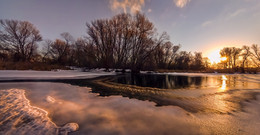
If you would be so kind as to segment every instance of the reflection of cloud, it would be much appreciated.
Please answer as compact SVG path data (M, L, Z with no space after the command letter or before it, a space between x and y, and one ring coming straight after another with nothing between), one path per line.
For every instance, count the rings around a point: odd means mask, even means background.
M46 101L50 103L54 103L56 101L53 97L49 96L47 96L46 99Z
M129 11L132 13L134 13L142 10L142 6L146 5L145 4L145 0L122 0L124 1L116 0L110 0L110 8L114 11L119 10L123 10L124 12L125 13Z
M181 8L185 7L187 3L188 3L192 0L174 0L175 5L180 8Z

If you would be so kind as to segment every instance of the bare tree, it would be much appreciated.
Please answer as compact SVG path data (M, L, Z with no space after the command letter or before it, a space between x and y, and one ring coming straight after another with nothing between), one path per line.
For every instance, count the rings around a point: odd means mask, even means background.
M237 67L236 62L242 50L242 49L234 47L232 47L231 50L231 56L233 61L232 62L233 66L232 64L232 67L235 68Z
M174 46L171 42L166 40L166 42L161 44L161 45L156 47L154 53L155 63L157 66L158 67L164 69L168 68L169 69L175 58L177 54L178 49L179 51L180 46Z
M87 24L87 32L89 36L97 50L97 58L101 66L105 67L106 69L111 68L117 67L122 68L126 68L126 64L131 68L132 72L139 72L142 68L149 56L154 52L155 48L162 45L168 38L168 34L164 33L158 37L155 29L153 24L142 14L136 13L135 15L125 14L120 14L110 19L103 19L92 21L91 24Z
M5 45L4 49L14 53L15 60L27 61L31 61L32 56L36 54L37 44L38 42L42 40L42 38L39 32L35 26L29 22L25 21L9 20L0 20L0 29L1 39L0 37L1 42Z
M252 56L253 56L252 60L257 67L259 68L260 66L260 47L256 44L254 44L251 46L252 50Z
M42 43L43 47L41 52L42 56L42 62L46 62L47 59L50 59L51 55L51 45L54 43L50 40L44 40L44 41L43 45Z
M50 52L52 59L56 62L60 64L66 64L69 52L69 48L66 44L66 42L58 39L56 39L55 42L52 43L50 47Z
M242 60L242 65L241 66L243 74L245 71L245 64L248 60L248 57L250 57L252 53L251 54L250 47L245 45L242 47L242 54L241 55L243 59Z
M192 64L193 64L193 69L196 70L201 70L203 67L203 62L202 53L200 52L195 52L194 55L194 60Z
M170 56L170 58L168 62L168 68L170 68L173 62L176 58L176 57L178 54L179 48L180 50L180 45L176 45L178 46L172 46Z
M182 51L178 54L178 55L175 60L176 61L175 63L175 67L178 69L183 70L187 69L186 70L190 69L191 65L191 62L193 57L191 53L192 52Z
M115 65L116 67L125 69L129 60L130 52L129 50L131 50L131 42L132 38L131 38L134 33L131 30L133 26L132 23L132 18L130 14L120 14L112 18L115 25L114 24L117 34L115 37L117 37L114 51L114 57Z
M97 49L97 56L100 61L101 64L102 62L102 66L104 66L107 70L112 67L113 62L114 63L113 59L114 45L115 40L112 40L112 39L117 36L112 33L113 32L112 28L111 21L110 21L106 19L102 19L100 20L96 20L91 22L91 24L88 24L87 22L87 32L89 36L92 40Z
M224 48L220 51L221 58L222 57L226 57L227 59L224 64L224 67L227 68L228 67L230 69L232 65L232 52L231 48L227 47L226 47Z

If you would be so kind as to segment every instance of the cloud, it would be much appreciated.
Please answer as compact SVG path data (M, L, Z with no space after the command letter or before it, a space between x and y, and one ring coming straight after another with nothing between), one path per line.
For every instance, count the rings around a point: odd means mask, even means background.
M135 13L139 11L142 11L142 8L145 4L145 0L110 0L110 8L114 11L123 11L125 13L129 12L131 13Z
M205 21L204 24L203 22L201 26L204 27L208 26L208 25L212 24L212 21Z
M235 17L247 11L244 9L239 9L234 12L230 14L230 17Z
M180 8L182 8L186 6L191 0L173 0L176 6Z

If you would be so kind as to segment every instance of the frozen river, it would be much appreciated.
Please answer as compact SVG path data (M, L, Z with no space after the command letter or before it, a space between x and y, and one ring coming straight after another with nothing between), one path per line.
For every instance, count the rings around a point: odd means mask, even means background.
M0 71L0 134L109 134L196 134L260 134L260 75L243 75L239 74L235 75L221 74L182 74L178 73L166 74L143 74L132 76L128 74L124 75L112 76L116 73L65 71L52 72L28 71ZM105 86L108 87L112 86L112 92L103 87L96 87L88 84L86 78L98 77L98 76L108 75L109 81Z

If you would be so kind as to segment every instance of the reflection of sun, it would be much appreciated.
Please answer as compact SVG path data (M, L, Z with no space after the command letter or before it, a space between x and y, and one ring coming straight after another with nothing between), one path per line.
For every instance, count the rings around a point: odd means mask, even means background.
M221 87L219 91L222 92L226 90L226 83L227 79L225 75L222 75L222 82Z

